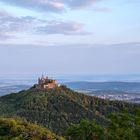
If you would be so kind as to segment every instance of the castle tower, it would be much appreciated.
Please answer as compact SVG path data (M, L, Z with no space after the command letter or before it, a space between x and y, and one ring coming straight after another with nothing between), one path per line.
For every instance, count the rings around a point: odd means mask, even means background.
M39 76L38 81L39 86L41 84L41 80Z
M45 79L43 73L41 79Z

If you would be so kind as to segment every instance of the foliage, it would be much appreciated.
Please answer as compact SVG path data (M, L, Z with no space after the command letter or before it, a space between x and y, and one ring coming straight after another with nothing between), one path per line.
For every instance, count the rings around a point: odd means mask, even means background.
M98 140L104 140L104 128L99 125L96 124L95 121L83 120L79 123L81 124L76 124L71 126L71 127L68 128L67 132L67 136L69 140L95 140L93 139Z
M140 115L136 115L139 114L139 111L134 114L122 113L118 113L116 114L114 113L110 115L111 123L108 127L107 129L108 135L109 140L114 140L115 137L115 140L139 140L140 138Z
M83 120L79 123L81 124L76 124L69 127L66 134L67 134L67 138L70 140L140 140L140 114L139 116L140 111L138 111L134 114L124 113L114 113L110 115L111 122L110 123L106 128L100 125L95 123L94 121Z
M25 121L17 120L10 118L0 118L0 140L64 140L64 139L57 136L45 128L38 126L34 124L29 123Z

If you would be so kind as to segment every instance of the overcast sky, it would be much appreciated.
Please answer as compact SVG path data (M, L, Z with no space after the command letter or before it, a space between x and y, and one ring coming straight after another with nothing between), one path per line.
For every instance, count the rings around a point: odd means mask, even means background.
M52 74L50 75L57 74L87 75L96 74L140 74L140 0L0 0L0 74Z

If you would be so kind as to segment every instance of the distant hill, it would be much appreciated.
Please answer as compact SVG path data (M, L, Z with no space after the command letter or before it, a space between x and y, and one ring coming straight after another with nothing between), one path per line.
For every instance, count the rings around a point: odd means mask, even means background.
M64 140L63 138L56 135L49 130L43 127L33 124L30 123L26 121L18 120L20 119L6 118L0 118L0 140Z
M94 91L102 90L103 91L111 90L114 91L131 92L133 92L140 93L140 82L86 82L81 81L77 82L68 82L64 84L66 85L70 88L76 90Z
M108 122L107 116L112 112L121 112L124 108L128 108L129 112L133 112L134 108L139 105L133 104L129 104L124 102L116 101L111 101L100 99L96 97L93 97L78 93L70 89L65 86L61 86L54 89L48 90L38 90L34 88L14 94L7 95L2 97L0 97L0 116L5 117L13 117L17 116L23 118L24 118L29 121L35 123L40 124L48 128L57 134L64 134L66 129L73 123L79 123L81 119L86 119L86 118L90 120L94 119L99 123L105 126Z
M3 85L5 86L0 86L0 96L1 96L12 93L18 92L22 90L30 88L30 86L28 85Z

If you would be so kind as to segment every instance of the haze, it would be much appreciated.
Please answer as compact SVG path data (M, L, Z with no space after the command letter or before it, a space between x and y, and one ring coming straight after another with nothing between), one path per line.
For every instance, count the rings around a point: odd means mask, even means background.
M44 73L59 74L79 74L83 75L90 74L140 74L140 65L139 63L140 57L140 1L138 0L70 0L34 0L30 1L24 0L0 0L0 74L40 74Z

